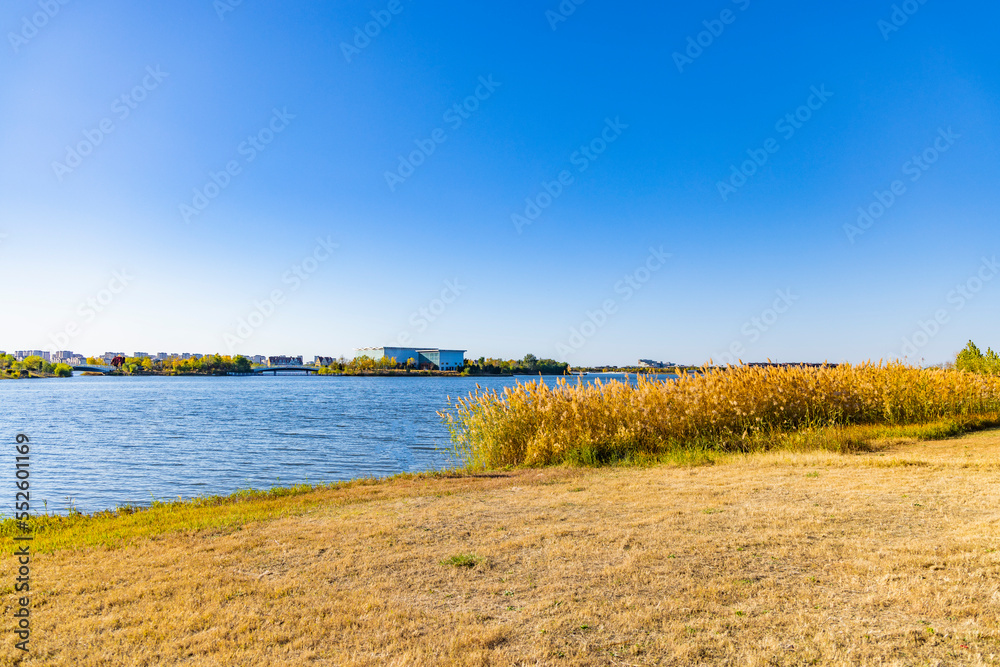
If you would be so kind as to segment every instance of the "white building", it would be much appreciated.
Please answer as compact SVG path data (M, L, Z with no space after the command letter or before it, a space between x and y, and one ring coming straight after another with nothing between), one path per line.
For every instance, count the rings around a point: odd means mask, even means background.
M27 358L33 356L39 356L47 362L51 361L49 352L40 350L24 350L15 352L15 356L18 361L22 361Z
M355 349L355 358L368 357L375 360L379 360L384 358L395 359L397 364L405 365L412 358L416 367L434 370L459 370L464 367L464 354L467 350L446 350L435 348L371 347Z
M279 355L275 356L269 356L267 361L269 366L282 366L295 365L299 366L303 365L303 358L301 355L297 356L290 356Z

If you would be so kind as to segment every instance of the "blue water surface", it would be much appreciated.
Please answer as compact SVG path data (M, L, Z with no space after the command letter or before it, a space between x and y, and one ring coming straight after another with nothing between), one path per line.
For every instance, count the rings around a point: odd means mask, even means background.
M0 381L0 442L8 441L7 455L0 459L0 480L9 476L11 492L0 500L0 511L9 516L13 510L14 440L19 432L30 437L31 510L65 513L71 507L87 513L127 504L148 505L152 501L228 494L246 488L263 489L306 482L315 484L364 477L382 477L401 472L428 471L454 466L448 431L436 412L449 408L448 397L466 396L478 385L492 390L534 379L529 377L327 377L292 375L245 377L103 377L79 375L66 379ZM570 382L626 378L619 374L568 378ZM547 377L543 381L553 385L557 378Z

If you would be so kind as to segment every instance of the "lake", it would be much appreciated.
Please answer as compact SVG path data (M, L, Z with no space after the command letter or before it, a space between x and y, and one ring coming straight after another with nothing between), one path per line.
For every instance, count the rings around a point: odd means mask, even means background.
M263 489L306 482L315 484L365 477L382 477L402 472L439 470L453 465L448 431L436 413L448 407L448 397L465 396L479 384L486 389L501 389L532 377L324 377L293 375L245 377L102 377L77 375L68 379L0 381L0 439L9 443L7 474L13 484L15 435L25 433L31 440L31 506L39 512L64 513L71 507L87 513L127 504L149 505L151 501L228 494L246 488ZM0 503L0 511L9 516L14 503L13 492ZM622 379L625 375L601 374L585 378Z

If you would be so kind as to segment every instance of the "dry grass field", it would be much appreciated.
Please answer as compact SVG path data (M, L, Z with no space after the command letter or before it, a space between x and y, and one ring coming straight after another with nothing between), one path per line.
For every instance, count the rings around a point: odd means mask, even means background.
M0 660L3 665L451 665L971 665L1000 664L1000 431L986 431L946 441L895 443L883 451L859 454L777 452L728 456L713 465L527 469L481 476L415 477L329 489L253 504L254 513L214 507L192 508L185 524L205 527L178 531L168 527L120 544L106 525L107 545L71 548L54 537L32 563L33 597L31 653L22 657L5 631ZM6 555L0 573L7 625L11 626L13 557ZM138 515L88 519L80 525L134 521ZM198 511L222 519L197 521Z

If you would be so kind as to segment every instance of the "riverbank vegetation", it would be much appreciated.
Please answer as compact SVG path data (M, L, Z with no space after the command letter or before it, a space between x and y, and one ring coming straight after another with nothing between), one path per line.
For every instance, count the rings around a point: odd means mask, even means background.
M118 366L116 372L127 375L227 375L233 373L250 373L253 365L249 359L240 355L233 356L214 354L197 358L191 357L185 358L174 356L160 361L149 357L125 357L123 363ZM105 360L91 357L87 359L87 363L93 365L105 365Z
M1000 421L1000 378L949 369L922 369L895 363L867 364L830 367L734 367L710 370L664 382L640 377L635 384L620 382L568 383L562 380L554 387L537 381L506 388L501 392L478 389L469 396L457 399L452 409L440 413L449 425L457 452L474 468L485 469L565 463L600 463L675 455L679 452L706 451L743 452L781 448L818 447L844 449L864 448L866 440L879 437L880 429L937 424L946 434ZM823 438L811 435L823 429ZM830 429L841 434L832 438Z
M549 359L539 359L533 354L527 354L522 360L504 360L497 358L489 358L481 357L475 360L467 360L465 370L469 375L562 375L567 373L570 364Z
M538 359L534 354L527 354L522 360L508 360L481 357L476 360L466 359L463 367L456 371L431 371L419 368L414 359L399 360L386 357L375 359L365 356L350 359L342 358L320 368L319 375L338 375L391 374L422 372L431 372L444 375L562 375L567 373L569 364L548 359Z
M359 375L397 376L415 374L448 376L491 375L561 375L567 373L569 365L549 359L540 359L529 353L522 360L505 360L481 357L477 360L466 360L463 367L455 371L444 371L419 368L413 360L398 361L390 358L373 359L365 356L353 359L340 358L322 366L312 366L318 375L354 376ZM148 357L123 357L115 365L111 375L201 375L220 376L251 373L254 367L250 359L240 355L235 356L212 354L196 358L175 356L159 360ZM18 363L12 355L0 356L0 377L16 378L37 377L70 377L73 368L65 364L51 364L38 357L30 357ZM86 363L92 366L108 366L104 358L88 357Z
M0 355L0 378L18 378L71 377L73 368L63 363L54 364L46 361L41 356L29 356L18 362L13 355Z
M715 453L714 465L522 469L500 473L415 475L185 502L159 503L148 509L31 519L31 653L22 655L11 640L0 645L0 664L41 665L231 664L254 666L323 664L826 665L994 664L1000 651L995 576L1000 563L991 526L1000 502L1000 435L995 431L935 442L890 439L866 453L809 452ZM0 559L5 594L14 595L17 558ZM22 528L11 521L2 524L0 547L9 555Z

